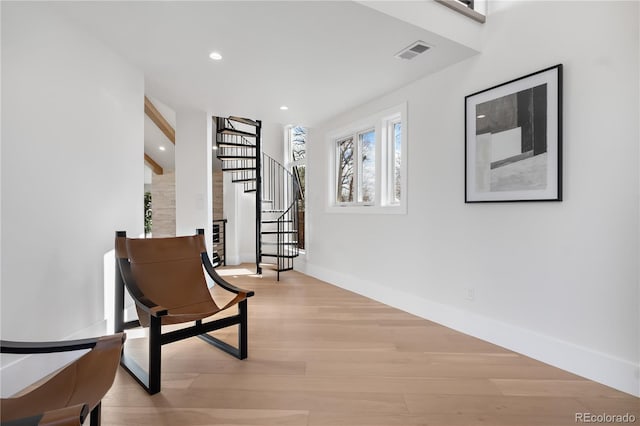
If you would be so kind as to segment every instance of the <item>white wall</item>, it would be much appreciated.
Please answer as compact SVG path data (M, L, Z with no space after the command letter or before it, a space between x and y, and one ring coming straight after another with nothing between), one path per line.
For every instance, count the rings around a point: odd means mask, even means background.
M268 121L264 121L262 124L262 129L261 131L263 148L263 152L280 162L283 158L284 146L283 140L284 134L284 124L278 122Z
M205 239L208 252L211 253L212 245L212 222L213 218L212 203L212 124L211 115L204 111L190 110L178 110L176 116L175 171L176 175L176 235L193 235L196 229L205 228Z
M237 184L232 182L231 172L225 172L223 175L223 191L224 203L223 201L224 212L223 217L227 218L226 230L224 238L226 239L225 258L227 265L236 265L240 263L239 247L238 245L239 239L238 235L239 231L238 220L238 207Z
M319 126L310 133L308 150L309 222L307 265L299 263L301 269L329 281L634 394L640 395L639 290L639 91L638 2L580 2L580 18L575 20L575 2L522 2L491 14L485 27L482 54L423 79ZM564 63L564 202L464 204L464 96L558 63ZM407 215L350 215L327 213L327 132L404 101L408 102L409 179ZM475 292L475 300L466 300L469 288Z
M254 192L244 193L242 184L233 183L231 190L236 192L237 205L236 218L237 224L237 244L240 263L255 263L256 259L255 255L256 251L255 203L256 195Z
M103 255L113 248L114 231L121 229L137 235L143 230L143 83L143 75L95 40L70 26L45 7L29 4L2 3L2 10L2 301L2 337L6 339L54 339L61 338L103 321Z

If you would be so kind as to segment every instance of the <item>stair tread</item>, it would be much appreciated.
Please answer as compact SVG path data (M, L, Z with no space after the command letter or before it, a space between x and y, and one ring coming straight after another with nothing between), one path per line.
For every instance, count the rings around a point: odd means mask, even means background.
M285 242L268 242L262 241L262 244L265 245L273 246L276 245L297 245L298 243L298 241Z
M221 141L217 141L216 144L220 147L238 147L255 149L256 147L255 145L240 143L229 142Z
M229 115L228 120L249 125L256 127L258 126L258 123L254 120L242 117L234 116L230 116Z
M217 134L222 134L240 136L256 138L256 135L248 132L227 128L222 128L217 130Z
M283 234L288 233L298 233L298 231L296 230L284 230L282 231L262 231L261 233L265 235Z
M271 257L290 258L294 258L299 256L298 254L292 255L282 255L266 253L262 253L261 255L265 257Z
M279 195L267 194L266 199L255 199L264 207L260 210L268 220L261 220L257 227L264 226L259 232L258 240L261 240L256 253L262 258L276 258L279 271L291 270L293 261L284 259L293 259L299 256L299 229L292 229L294 225L298 228L297 220L289 212L292 207L278 208L282 204ZM219 147L224 148L218 152L217 158L222 161L222 170L228 172L236 172L232 177L232 182L243 184L244 193L257 193L256 185L259 177L258 170L255 166L259 163L259 158L243 154L258 152L255 146L240 142L247 142L238 138L233 142L218 142ZM227 134L258 138L258 135L226 127L218 129L218 134ZM261 123L233 116L228 118L228 126L232 128L231 120L248 125L255 125L257 134ZM241 148L254 149L248 152ZM253 167L241 167L248 164ZM284 217L291 218L283 221ZM238 163L231 163L234 159ZM265 236L262 240L259 235ZM224 146L229 148L225 151Z

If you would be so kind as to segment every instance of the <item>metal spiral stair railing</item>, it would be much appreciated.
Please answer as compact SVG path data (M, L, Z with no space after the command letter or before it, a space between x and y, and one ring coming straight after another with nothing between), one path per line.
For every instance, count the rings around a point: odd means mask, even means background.
M278 281L280 272L293 269L293 259L299 255L298 233L299 227L298 207L299 187L292 173L267 154L263 154L262 183L263 205L262 212L263 216L262 223L263 250L262 257L275 257L277 265Z
M217 158L221 160L223 172L232 172L232 182L242 184L246 193L256 192L256 265L257 273L261 273L261 264L263 257L275 258L278 281L280 277L280 272L293 269L293 259L299 255L298 240L298 202L300 190L293 174L271 157L261 152L260 130L261 121L232 116L227 118L216 117L216 134ZM254 133L247 129L255 129Z

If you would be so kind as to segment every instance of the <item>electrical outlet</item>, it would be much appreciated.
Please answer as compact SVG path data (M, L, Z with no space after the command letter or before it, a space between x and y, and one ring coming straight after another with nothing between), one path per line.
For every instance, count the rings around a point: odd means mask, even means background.
M470 301L474 301L475 299L475 289L473 288L466 288L465 291L465 299Z

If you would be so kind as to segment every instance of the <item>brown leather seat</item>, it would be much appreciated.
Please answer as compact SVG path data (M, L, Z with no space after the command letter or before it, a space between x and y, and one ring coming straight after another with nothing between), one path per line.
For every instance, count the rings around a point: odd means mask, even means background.
M151 395L160 391L161 346L188 337L197 336L240 359L247 358L247 298L253 296L253 292L235 287L220 277L212 266L205 246L204 231L200 229L195 235L182 237L141 239L127 238L125 232L116 232L116 261L119 273L116 273L116 330L120 331L137 326L150 327L149 350L149 366L147 372L140 368L134 360L124 355L121 362L123 366ZM204 276L203 267L216 284L235 295L229 302L221 306L214 301ZM236 348L206 333L233 325L239 325L239 342ZM138 321L124 323L124 289L125 285L136 304ZM237 304L239 314L202 324L202 320ZM162 334L161 325L193 322L194 326Z
M97 426L100 422L101 400L112 386L119 363L122 348L125 337L124 332L98 338L61 342L29 343L0 341L1 352L22 354L35 353L47 353L87 349L91 350L66 366L44 379L27 392L21 395L0 400L2 425L13 420L16 425L41 424L69 425L82 423L88 411L91 411L91 426Z
M195 235L183 237L142 239L123 238L118 240L123 247L119 247L119 257L128 257L135 284L145 297L159 304L167 310L167 314L162 316L162 325L174 324L204 319L247 298L247 291L239 289L235 298L221 308L214 301L206 282L202 267L201 253L206 252L203 236ZM149 316L140 304L136 304L139 319L142 326L146 327L150 325Z

